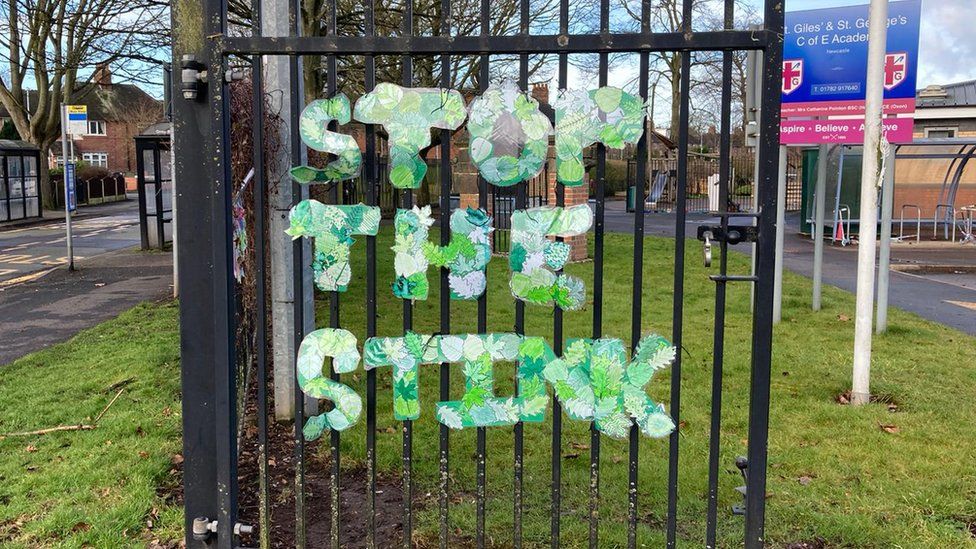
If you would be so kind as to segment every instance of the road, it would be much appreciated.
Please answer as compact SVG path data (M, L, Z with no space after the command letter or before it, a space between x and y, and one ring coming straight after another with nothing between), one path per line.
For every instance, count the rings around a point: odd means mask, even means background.
M82 330L114 317L141 302L165 299L172 295L172 253L159 251L143 252L139 250L140 238L136 201L84 208L74 222L76 271L65 270L65 237L63 220L53 220L18 228L0 229L0 342L0 367L26 354L69 339Z
M63 219L57 220L53 219L49 222L10 229L0 229L0 285L16 280L25 279L25 275L35 274L66 264L65 224ZM139 221L136 201L131 200L119 203L85 208L86 214L73 221L73 236L74 256L77 261L140 244Z

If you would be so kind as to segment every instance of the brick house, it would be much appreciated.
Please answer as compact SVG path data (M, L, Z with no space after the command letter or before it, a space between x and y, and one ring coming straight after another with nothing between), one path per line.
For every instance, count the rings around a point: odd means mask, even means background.
M72 100L73 104L86 105L88 113L87 133L72 137L73 157L78 161L104 168L111 172L135 173L136 163L134 138L141 130L163 118L162 102L153 98L140 88L131 84L113 83L109 67L99 66L92 78L94 84L88 91ZM49 166L54 167L61 164L62 146L59 139L47 153ZM8 117L5 110L0 106L0 123ZM37 91L30 91L30 101L36 105Z

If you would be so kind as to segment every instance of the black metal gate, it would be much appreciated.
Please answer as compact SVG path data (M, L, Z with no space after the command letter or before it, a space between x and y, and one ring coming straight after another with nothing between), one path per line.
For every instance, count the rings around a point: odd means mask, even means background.
M174 61L192 67L182 56L194 53L206 72L207 90L183 73L183 100L175 103L179 229L187 546L236 547L254 517L241 518L238 503L239 436L235 280L233 276L231 150L228 69L246 59L253 65L254 119L263 120L262 63L264 56L289 56L292 82L301 82L302 56L325 56L326 95L338 89L337 57L349 56L362 61L365 90L375 87L377 57L400 57L404 86L414 85L412 56L428 56L440 61L439 85L450 88L453 56L478 56L480 90L487 88L491 55L518 56L518 84L527 90L530 55L549 54L558 58L557 87L567 88L570 54L598 54L600 86L606 85L611 54L637 54L640 98L648 100L650 54L657 51L682 51L677 179L688 179L688 140L691 51L722 52L721 175L730 173L732 51L757 50L764 52L762 130L759 157L759 214L717 211L722 223L708 232L721 249L719 273L711 277L715 284L714 348L705 544L716 546L726 287L735 281L755 284L748 422L748 495L744 523L745 546L752 548L763 546L772 324L773 260L783 19L783 1L766 0L762 30L732 30L734 0L724 0L724 31L694 31L691 0L684 1L681 32L651 33L651 0L634 4L640 17L638 32L612 33L610 0L599 0L599 33L570 33L570 0L558 1L558 27L547 34L530 33L530 0L513 0L522 21L516 34L497 35L490 25L491 1L480 0L480 35L452 35L452 0L441 0L434 35L414 35L412 0L402 3L403 22L397 36L378 36L372 0L357 5L366 36L337 36L337 0L324 2L326 36L300 37L302 6L290 2L291 37L229 34L227 0L190 1L182 0L174 4ZM262 473L258 489L266 490L268 458L265 238L255 238L257 272L256 317L257 427L260 440L255 458ZM365 456L365 499L366 546L376 546L376 514L392 510L377 508L377 438L390 435L376 432L378 377L373 369L365 373ZM604 328L605 148L597 144L592 303L592 337L601 338ZM561 538L564 446L561 408L555 400L551 423L551 476L548 480L549 543L553 548L569 541ZM672 343L682 349L686 237L686 186L678 184L675 201ZM297 416L294 432L294 522L296 546L306 547L309 516L305 487L304 397L296 387ZM512 538L492 543L522 547L526 512L526 479L522 456L545 449L526 448L522 423L513 428ZM438 509L440 547L452 545L450 512L455 488L450 479L452 433L441 424L439 438L439 480L432 498ZM631 275L632 351L642 334L645 218L639 208L633 219L633 259L626 267ZM414 543L413 423L402 423L400 538L406 547ZM640 447L636 428L631 429L627 459L627 546L646 544L638 538L638 524L646 519L638 507ZM659 526L671 548L680 540L678 516L680 431L669 437L666 516ZM485 428L478 428L474 460L476 513L469 543L485 547L487 448ZM377 336L378 309L376 237L366 237L365 303L341 303L342 307L365 309L365 336ZM590 427L588 546L600 546L600 433ZM741 236L758 235L756 276L727 274L726 249L737 229ZM330 545L340 547L341 435L331 431ZM365 126L364 178L366 204L377 205L380 188L389 184L379 177L376 127ZM448 245L451 196L451 147L448 139L441 140L439 218L441 245ZM264 164L261 125L255 124L254 228L259 236L266 232ZM526 307L507 295L482 295L477 304L477 331L487 332L489 299L512 303L515 333L526 331ZM680 351L670 374L670 413L680 429L682 366ZM440 333L451 334L451 302L448 298L448 272L441 268ZM645 200L646 133L636 148L638 205ZM551 343L558 354L564 346L563 310L553 309ZM293 112L279 114L296 123L303 98L297 84L291 91ZM264 536L269 531L272 502L263 499L258 526ZM330 296L329 326L339 326L340 295ZM440 398L449 399L449 367L440 365ZM515 187L514 208L528 206L526 182ZM403 301L402 329L414 327L413 304ZM296 285L302 281L302 244L296 243ZM483 179L479 186L479 205L487 210L490 192ZM401 207L413 206L413 192L400 193ZM565 204L564 187L557 185L556 205ZM260 4L252 3L251 18L261 21ZM720 203L727 206L729 183L724 181ZM333 185L329 198L340 204L339 188ZM302 318L303 300L295 299L296 317ZM293 164L301 164L299 147L293 147ZM299 143L297 124L292 123L292 143ZM194 103L194 89L205 100Z

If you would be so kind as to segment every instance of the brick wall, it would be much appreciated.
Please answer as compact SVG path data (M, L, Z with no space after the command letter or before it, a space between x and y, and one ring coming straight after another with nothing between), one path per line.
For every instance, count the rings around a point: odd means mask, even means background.
M109 156L107 169L112 172L121 172L126 173L135 172L136 166L134 137L139 131L134 124L118 122L106 122L106 135L88 135L76 137L74 143L76 157L80 160L84 153L105 153Z
M556 193L557 184L564 188L564 203L566 207L588 203L589 178L585 174L583 185L574 187L563 186L556 181L556 174L555 159L550 152L547 188L548 186L548 204L553 205L557 204ZM563 240L569 244L571 249L570 256L570 261L580 261L586 259L588 255L587 247L588 235L584 234L578 236L568 237Z

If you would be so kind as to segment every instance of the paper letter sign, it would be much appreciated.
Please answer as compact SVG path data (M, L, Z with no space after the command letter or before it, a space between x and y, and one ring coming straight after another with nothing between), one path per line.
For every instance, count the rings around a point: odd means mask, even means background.
M573 90L561 90L554 104L556 124L556 136L555 140L557 176L558 181L567 186L578 186L584 183L583 149L599 141L609 148L620 149L627 143L636 144L643 133L645 114L643 102L637 97L614 87L608 86L589 91Z
M357 101L354 112L356 120L369 124L382 124L389 134L390 155L391 167L388 180L397 188L418 188L423 180L427 170L427 164L419 153L431 144L430 128L456 130L463 122L466 115L463 97L458 91L438 88L405 88L389 83L381 83Z
M302 141L312 149L337 155L338 159L331 162L323 169L306 166L293 167L290 172L293 178L300 183L304 184L352 179L359 175L362 161L361 152L357 143L352 136L329 131L327 125L333 121L337 121L342 125L350 122L351 110L349 100L343 93L329 99L312 101L300 115L299 128Z
M299 348L297 363L297 375L299 387L305 394L314 398L331 400L335 404L335 408L327 413L309 418L302 432L308 441L317 439L323 432L332 429L339 431L346 430L358 421L362 410L362 401L358 394L349 387L333 380L322 371L326 358L333 358L333 367L337 373L352 372L358 368L360 357L355 336L345 329L319 329L306 335Z
M585 301L585 289L582 279L565 275L557 275L551 271L561 269L569 259L570 247L565 243L550 240L546 237L567 237L586 233L592 224L593 214L587 203L566 208L554 207L540 207L516 211L512 214L510 264L512 272L510 287L513 294L517 299L539 305L550 306L554 304L565 310L579 309Z
M284 231L295 239L302 237L314 237L314 251L312 264L315 283L323 291L345 291L351 279L351 270L349 262L349 254L353 235L366 235L375 236L379 230L380 208L361 204L355 205L326 205L314 200L305 199L291 209L289 214L290 228Z
M488 182L497 186L510 186L532 178L540 173L546 162L549 136L552 132L551 122L539 109L538 101L522 91L511 81L506 81L500 86L492 86L470 104L467 128L470 136L469 150L470 158L478 167L481 174Z
M646 393L644 388L651 379L654 372L670 365L675 357L675 348L660 336L652 335L642 339L633 360L625 368L626 354L623 343L618 339L570 339L564 355L547 364L544 373L545 379L553 386L558 399L572 419L594 421L598 430L614 438L626 438L632 423L636 423L643 434L652 437L664 437L674 430L674 422L664 411L663 406L655 404Z

